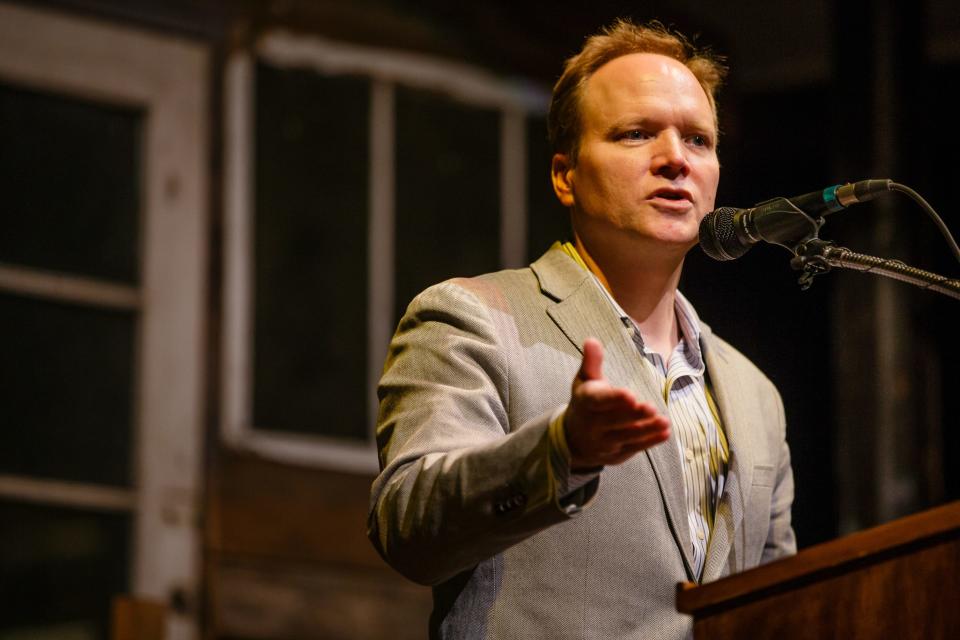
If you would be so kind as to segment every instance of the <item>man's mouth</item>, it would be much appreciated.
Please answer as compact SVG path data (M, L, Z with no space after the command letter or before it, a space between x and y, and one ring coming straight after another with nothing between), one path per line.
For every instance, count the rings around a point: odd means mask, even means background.
M655 190L647 199L660 199L679 202L685 202L692 203L692 195L687 191L682 189L666 188Z

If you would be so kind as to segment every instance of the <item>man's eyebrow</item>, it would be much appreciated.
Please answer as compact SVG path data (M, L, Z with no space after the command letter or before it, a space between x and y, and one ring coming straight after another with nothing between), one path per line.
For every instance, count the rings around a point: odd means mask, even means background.
M654 126L659 124L659 119L648 116L628 116L618 120L611 124L610 129L621 129L627 127L637 127Z

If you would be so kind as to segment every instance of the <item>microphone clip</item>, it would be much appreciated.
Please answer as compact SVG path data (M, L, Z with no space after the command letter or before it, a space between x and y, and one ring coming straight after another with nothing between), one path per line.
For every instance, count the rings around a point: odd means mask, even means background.
M813 239L817 239L820 228L824 222L824 218L813 218L786 198L778 197L760 203L739 219L740 230L755 243L761 240L784 247L795 255L799 246ZM763 215L756 215L756 211L762 211Z
M790 261L790 266L795 270L802 272L798 280L799 285L801 290L805 291L809 289L815 277L831 271L831 266L826 257L829 249L833 247L834 243L820 239L816 236L798 244L794 252L794 256Z

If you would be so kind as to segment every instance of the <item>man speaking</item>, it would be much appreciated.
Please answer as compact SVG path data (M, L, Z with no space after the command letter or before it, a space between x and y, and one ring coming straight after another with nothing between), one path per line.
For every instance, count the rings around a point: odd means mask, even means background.
M551 172L555 193L570 212L574 241L556 245L528 268L447 281L427 289L410 304L391 344L380 386L381 403L377 436L382 470L372 488L369 536L383 557L406 577L434 588L431 637L456 639L687 638L693 619L674 611L675 586L682 581L710 581L796 551L790 519L793 484L782 403L774 385L744 356L712 333L677 289L685 254L697 242L699 221L713 208L719 177L715 92L725 72L717 60L656 23L644 27L621 21L587 40L581 52L568 60L553 93L548 124L554 151Z

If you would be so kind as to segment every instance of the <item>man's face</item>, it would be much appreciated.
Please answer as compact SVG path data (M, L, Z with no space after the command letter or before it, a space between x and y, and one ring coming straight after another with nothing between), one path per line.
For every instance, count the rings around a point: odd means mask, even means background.
M644 53L621 56L600 67L588 80L581 101L582 132L576 166L570 166L567 156L555 155L553 170L554 184L562 203L571 207L575 232L588 244L632 239L686 251L696 243L700 221L714 206L719 177L714 116L705 93L695 77L682 63L662 55Z

